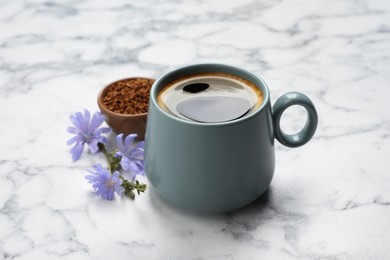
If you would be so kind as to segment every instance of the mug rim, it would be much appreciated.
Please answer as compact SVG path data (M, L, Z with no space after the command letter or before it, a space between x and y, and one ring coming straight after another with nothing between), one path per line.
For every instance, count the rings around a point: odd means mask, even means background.
M254 73L244 68L242 68L231 65L219 63L197 63L195 64L185 65L174 68L166 72L156 79L151 88L150 93L150 99L154 106L158 109L160 113L173 120L183 123L192 125L207 126L229 125L239 123L250 119L260 113L269 102L270 96L268 87L265 81L261 77ZM249 75L249 77L244 77L241 75L235 75L242 77L247 80L251 82L262 91L263 96L263 100L260 106L252 113L233 120L222 122L216 122L208 123L186 120L172 115L159 106L157 101L157 97L158 91L164 86L158 87L164 80L173 75L178 73L183 72L192 68L204 68L202 67L216 68L220 67L228 70L237 71L244 75ZM249 78L255 78L260 84L254 82ZM210 71L204 71L206 72L221 72L219 71L213 71L210 68ZM233 74L230 72L222 72L228 74ZM178 78L184 75L179 75Z

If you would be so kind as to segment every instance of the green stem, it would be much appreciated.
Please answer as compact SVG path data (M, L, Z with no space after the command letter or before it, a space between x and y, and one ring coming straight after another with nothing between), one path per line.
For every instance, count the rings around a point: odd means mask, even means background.
M137 179L135 182L131 182L124 178L125 177L120 176L120 177L122 181L122 186L124 187L125 191L125 195L131 197L129 198L134 199L135 197L134 189L136 191L139 196L141 192L145 192L147 185L142 183L140 183Z
M108 164L108 168L111 173L113 173L121 169L120 162L120 158L115 157L114 154L115 154L117 150L115 150L110 153L107 150L104 144L100 143L98 145L99 150L102 151L102 152L106 158Z

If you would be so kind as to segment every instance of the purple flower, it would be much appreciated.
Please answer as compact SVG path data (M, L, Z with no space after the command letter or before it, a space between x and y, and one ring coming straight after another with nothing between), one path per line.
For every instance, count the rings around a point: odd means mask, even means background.
M130 171L132 175L131 176L132 180L134 181L137 175L145 175L144 168L144 163L143 159L144 155L144 141L140 142L134 147L134 141L138 134L131 134L126 137L123 143L123 134L119 134L116 138L117 143L119 150L115 155L115 157L122 157L120 162L121 166L124 171Z
M120 179L120 175L118 171L116 171L111 175L108 169L103 167L99 163L93 166L95 171L89 169L88 172L92 174L84 176L92 185L98 195L107 200L113 200L115 191L120 197L125 189L121 186L123 181Z
M76 135L67 142L68 146L69 145L75 144L71 149L72 158L74 161L79 159L84 149L84 144L88 144L91 153L94 153L98 151L98 143L107 144L108 140L100 134L104 133L108 133L111 129L106 127L98 128L104 121L104 117L101 113L97 112L93 115L92 119L88 110L84 110L84 115L80 112L74 113L76 114L69 116L74 126L67 127L68 132Z

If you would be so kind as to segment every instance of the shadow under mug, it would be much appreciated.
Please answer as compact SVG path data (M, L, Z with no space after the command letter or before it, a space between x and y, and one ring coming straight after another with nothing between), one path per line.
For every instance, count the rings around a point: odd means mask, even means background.
M234 210L249 204L255 200L268 189L274 173L275 161L274 138L288 147L298 147L308 142L315 133L318 119L316 109L308 97L301 93L291 92L280 97L275 103L272 110L268 87L262 78L244 69L228 65L218 64L197 64L178 68L166 73L157 79L151 88L145 142L145 164L146 174L152 188L156 192L165 200L174 206L192 211L214 213ZM169 114L158 105L157 96L160 90L170 82L187 74L206 73L226 73L243 78L251 82L260 89L263 94L263 102L257 110L240 118L231 121L219 123L203 123L185 120ZM293 105L299 105L305 108L308 113L308 118L304 127L300 132L290 135L283 132L280 126L280 120L284 110Z

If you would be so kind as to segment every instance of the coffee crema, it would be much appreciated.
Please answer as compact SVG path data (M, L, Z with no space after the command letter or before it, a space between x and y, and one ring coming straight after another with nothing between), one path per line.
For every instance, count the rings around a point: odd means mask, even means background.
M160 107L167 112L172 115L185 120L207 123L213 123L230 121L251 113L259 108L263 101L263 94L259 88L251 82L243 78L234 75L223 73L197 73L178 78L170 82L161 89L157 94L157 102Z

